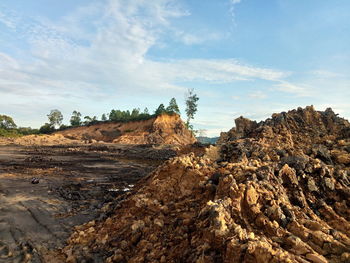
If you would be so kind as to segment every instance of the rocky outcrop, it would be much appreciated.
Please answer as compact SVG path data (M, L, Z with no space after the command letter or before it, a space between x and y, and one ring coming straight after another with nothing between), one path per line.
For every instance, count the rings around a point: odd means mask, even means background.
M94 262L102 258L107 262L303 262L350 262L350 152L349 122L339 117L329 109L323 112L315 111L312 106L275 115L263 122L257 123L239 117L235 128L222 136L219 160L215 161L207 156L198 157L193 154L177 157L168 161L136 187L135 192L118 205L117 209L108 212L103 220L90 222L77 228L68 241L68 246L63 250L68 262L81 262L82 259Z
M188 130L178 114L167 115L167 114L163 114L147 120L116 123L113 122L101 123L93 125L67 129L67 130L56 132L70 139L73 139L96 142L96 141L125 144L170 144L183 145L195 143L196 140L191 131Z

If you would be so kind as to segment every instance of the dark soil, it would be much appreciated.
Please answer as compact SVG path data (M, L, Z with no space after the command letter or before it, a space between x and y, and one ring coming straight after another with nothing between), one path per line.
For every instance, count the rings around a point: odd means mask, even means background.
M59 251L76 226L95 219L101 219L108 216L108 212L122 199L131 192L136 182L154 169L165 160L175 155L174 151L164 148L158 148L150 146L121 146L104 145L98 146L87 145L83 146L57 146L53 147L43 146L28 147L18 146L0 146L0 262L59 262L63 261L51 251Z

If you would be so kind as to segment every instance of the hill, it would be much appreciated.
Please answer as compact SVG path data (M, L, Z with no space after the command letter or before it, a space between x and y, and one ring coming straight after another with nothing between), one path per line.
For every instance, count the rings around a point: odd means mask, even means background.
M203 136L200 136L196 137L197 141L203 144L216 144L216 143L219 138L220 137L209 137Z
M124 144L170 144L183 145L195 143L196 140L191 131L188 130L178 114L167 115L169 114L163 114L147 120L124 122L110 122L100 123L89 126L83 126L69 129L57 132L54 134L60 134L69 139L91 141L99 141Z

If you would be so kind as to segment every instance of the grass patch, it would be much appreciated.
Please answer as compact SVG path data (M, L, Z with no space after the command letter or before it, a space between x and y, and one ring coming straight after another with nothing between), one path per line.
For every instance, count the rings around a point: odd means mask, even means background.
M0 137L4 137L13 138L21 137L23 135L19 133L17 132L19 131L15 130L10 129L12 130L2 129L0 127Z

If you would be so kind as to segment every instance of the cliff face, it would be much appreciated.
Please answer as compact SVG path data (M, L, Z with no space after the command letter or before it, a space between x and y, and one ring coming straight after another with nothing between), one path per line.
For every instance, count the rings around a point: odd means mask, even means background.
M67 262L78 262L82 259L92 259L98 255L105 258L107 262L264 262L312 262L316 263L337 262L350 262L350 123L339 117L329 109L323 112L317 112L311 107L279 114L274 114L271 119L258 123L240 117L236 122L236 128L221 136L220 157L217 161L209 160L208 156L198 157L191 154L171 159L151 174L147 181L137 186L135 192L118 205L116 210L107 212L110 216L99 222L92 221L78 228L68 241L68 246L63 250L67 257Z
M81 127L73 128L58 132L57 133L71 139L84 140L93 141L91 140L127 144L170 144L185 145L194 143L196 140L190 131L185 126L179 115L170 115L164 114L148 120L123 123L102 123L94 125Z

